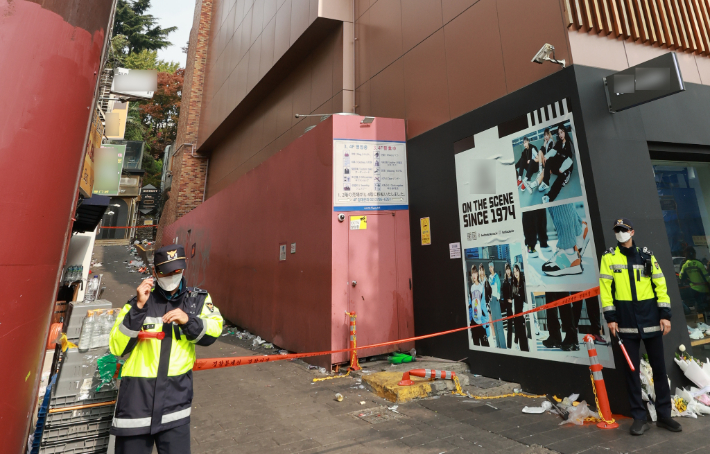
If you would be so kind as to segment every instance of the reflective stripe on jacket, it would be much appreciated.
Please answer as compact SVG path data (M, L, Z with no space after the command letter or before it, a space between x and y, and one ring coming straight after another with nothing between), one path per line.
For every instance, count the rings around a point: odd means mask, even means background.
M687 260L683 265L678 277L681 279L687 278L690 282L691 289L698 292L706 293L709 291L708 284L710 281L710 276L701 262L697 260Z
M113 355L120 356L128 355L122 370L122 378L111 433L118 436L152 434L189 423L193 393L192 386L192 368L196 359L195 345L210 345L221 335L223 320L219 311L213 304L210 296L206 291L187 287L183 278L180 289L170 300L159 290L153 291L142 309L137 308L135 297L126 304L120 312L110 334L110 348ZM177 308L182 309L188 316L188 322L179 326L175 323L163 324L162 316ZM165 332L164 340L152 339L137 340L140 330L151 332Z
M622 338L646 338L661 335L660 319L671 320L670 299L667 293L666 281L661 269L654 256L641 250L634 245L635 254L629 257L623 254L618 246L614 249L606 252L602 258L600 268L600 287L603 313L607 322L618 322L619 332ZM652 276L646 276L644 262L647 258L651 260Z

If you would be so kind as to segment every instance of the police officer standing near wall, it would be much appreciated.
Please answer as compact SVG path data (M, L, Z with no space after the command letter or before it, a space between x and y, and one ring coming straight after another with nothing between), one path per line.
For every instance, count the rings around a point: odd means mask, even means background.
M192 368L196 359L195 345L210 345L221 335L223 319L206 291L188 287L182 275L186 265L184 248L178 244L159 248L154 255L154 277L144 280L137 289L137 295L123 307L110 334L110 351L117 356L129 355L122 369L122 378L111 433L116 436L116 454L150 454L155 443L159 454L190 453L190 433L189 426L193 391ZM162 340L157 338L159 332L165 335ZM153 278L157 280L157 285L153 290Z
M647 412L642 397L639 373L640 353L640 344L642 339L653 371L654 385L656 398L657 426L676 432L682 431L681 425L671 418L671 396L665 367L662 336L669 333L671 329L671 315L670 302L663 273L652 252L645 247L641 248L637 247L633 239L634 229L631 221L625 218L616 220L613 228L618 244L603 254L600 269L600 286L603 312L611 333L622 338L630 358L634 362L635 372L626 367L626 377L632 416L634 420L630 430L632 435L641 435L651 427L647 422Z

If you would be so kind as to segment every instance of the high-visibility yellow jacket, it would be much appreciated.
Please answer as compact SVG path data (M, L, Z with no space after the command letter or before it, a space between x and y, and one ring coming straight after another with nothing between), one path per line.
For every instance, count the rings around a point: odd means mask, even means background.
M210 345L221 335L223 320L219 311L213 304L210 296L206 291L196 288L188 288L183 278L179 291L169 299L161 289L154 289L143 308L138 309L136 296L126 304L119 314L110 334L110 351L117 356L129 355L122 368L122 377L111 431L112 435L123 436L153 434L189 423L193 393L192 384L192 368L196 359L195 345ZM182 309L188 316L188 321L185 325L163 324L162 316L176 308ZM152 332L165 332L164 340L152 339L137 340L140 330Z
M683 265L679 274L680 279L687 278L690 282L691 289L698 292L706 293L709 291L708 287L708 283L710 283L710 276L701 262L697 260L687 260Z
M600 286L603 314L608 323L617 322L619 327L619 335L623 338L647 338L661 335L660 319L671 320L670 299L667 293L666 281L659 265L652 253L647 248L639 249L635 244L630 248L611 247L602 257L600 268ZM651 276L645 273L645 260L651 260Z

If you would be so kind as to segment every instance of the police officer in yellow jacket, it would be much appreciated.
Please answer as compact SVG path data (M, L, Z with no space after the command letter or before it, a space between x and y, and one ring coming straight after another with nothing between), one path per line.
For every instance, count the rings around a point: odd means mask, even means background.
M221 335L223 320L218 309L213 305L210 295L204 290L188 287L182 274L186 266L184 248L178 244L159 248L154 255L154 276L158 285L153 289L153 278L145 279L137 289L137 296L131 299L120 312L110 334L110 351L117 356L128 356L122 368L122 377L111 432L116 438L116 453L150 454L155 443L159 454L190 453L190 434L189 427L192 397L192 368L196 358L194 345L210 345ZM163 336L162 340L155 336Z
M613 228L618 244L603 254L600 269L600 287L603 313L612 334L617 335L624 340L624 344L636 370L635 372L626 367L626 377L632 416L634 420L630 430L633 435L641 435L650 428L644 403L642 399L639 371L639 353L641 340L643 340L653 372L656 399L654 403L657 414L657 426L676 432L681 431L681 425L671 418L671 398L664 360L662 336L670 332L671 326L670 298L667 293L666 282L661 269L652 252L645 248L638 248L633 239L634 229L631 221L624 218L616 220Z

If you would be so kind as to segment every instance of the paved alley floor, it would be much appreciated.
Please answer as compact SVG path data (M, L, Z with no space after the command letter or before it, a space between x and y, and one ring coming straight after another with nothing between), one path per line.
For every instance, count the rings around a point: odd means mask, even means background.
M341 378L313 383L313 378L325 376L300 361L279 361L269 363L195 372L193 410L191 418L192 452L196 454L249 453L347 453L357 454L396 453L586 453L590 454L635 452L668 454L707 451L710 417L696 419L682 418L683 433L673 433L654 427L642 437L632 437L628 432L631 420L622 420L620 429L603 431L593 426L560 426L560 418L551 414L531 415L521 413L523 406L539 406L543 400L518 397L481 401L452 396L443 396L399 404L394 412L389 409L393 404L369 392L356 377ZM107 289L103 296L119 308L133 295L142 275L129 272L123 260L131 260L126 246L95 247L94 257L104 265L94 271L103 273ZM198 358L275 354L273 350L252 347L250 342L230 335L222 337L212 346L198 348ZM472 395L497 384L495 380L471 376L471 384L467 389ZM382 363L363 362L366 368L382 369ZM336 392L345 396L342 402L335 401Z

